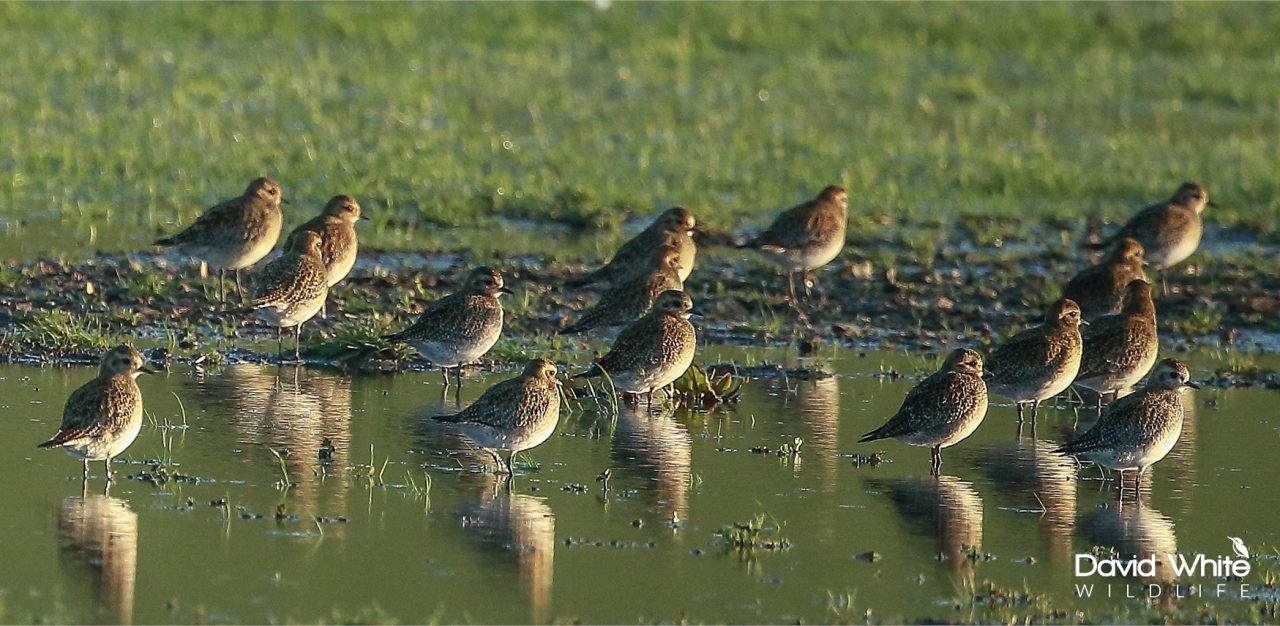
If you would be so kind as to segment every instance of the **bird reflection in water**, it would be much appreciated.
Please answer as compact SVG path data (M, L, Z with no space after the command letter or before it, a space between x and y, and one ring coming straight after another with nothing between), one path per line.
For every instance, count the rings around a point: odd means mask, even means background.
M460 522L464 533L479 543L487 553L504 562L515 561L519 578L527 591L531 608L531 620L535 622L547 622L550 606L554 567L555 533L555 519L553 511L542 498L512 492L510 477L500 477L490 474L466 474L461 479L475 482L476 496L464 504L460 514Z
M1170 519L1148 505L1144 499L1136 502L1119 504L1113 503L1102 504L1082 517L1078 524L1081 537L1090 544L1114 548L1121 559L1134 558L1143 559L1156 556L1155 577L1143 578L1147 582L1167 582L1175 579L1175 574L1165 555L1177 553L1177 543L1174 524Z
M1054 562L1069 562L1073 557L1072 539L1077 515L1076 499L1077 495L1076 464L1072 459L1052 452L1057 443L1025 437L972 450L972 463L977 466L988 476L1002 496L1001 501L1003 505L1034 516L1040 533L1047 537L1050 557Z
M228 404L229 416L240 444L245 445L255 462L279 463L266 447L281 454L294 487L289 490L289 512L307 519L319 515L341 515L346 513L346 489L342 481L333 481L333 489L322 489L325 474L343 471L349 464L351 406L351 378L299 367L268 367L251 364L235 364L227 367L220 376L208 376L201 385L201 393L213 404Z
M639 402L636 407L620 405L617 423L614 431L611 451L614 475L624 479L628 475L642 476L648 483L641 493L653 494L661 507L664 520L687 519L688 500L691 478L691 438L684 425L675 419L675 413L670 403L650 406Z
M95 610L102 614L110 611L109 621L124 624L132 624L137 563L138 537L138 515L130 509L125 501L105 494L83 495L66 498L62 501L58 516L58 530L61 560L65 567L90 574L94 590Z
M834 375L812 380L788 381L779 379L775 381L775 387L770 389L766 405L782 420L782 426L788 430L779 434L799 437L803 439L801 450L802 463L796 466L801 472L812 467L815 472L817 488L824 492L834 491L838 474L837 470L840 460L838 445L840 400L838 380Z
M948 475L867 481L873 488L885 492L912 529L921 534L933 536L937 542L937 549L943 560L956 570L967 567L974 561L969 557L980 550L983 536L983 500L971 484Z

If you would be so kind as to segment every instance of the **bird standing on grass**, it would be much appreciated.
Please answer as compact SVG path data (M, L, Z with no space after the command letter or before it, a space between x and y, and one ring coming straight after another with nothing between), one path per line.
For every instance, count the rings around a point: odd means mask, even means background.
M1145 207L1128 220L1117 232L1097 243L1086 245L1094 249L1103 249L1123 237L1134 239L1144 247L1146 262L1161 272L1163 284L1163 271L1181 262L1193 254L1197 249L1203 234L1202 213L1205 206L1217 206L1207 199L1207 190L1197 182L1187 182L1182 184L1170 200Z
M1156 315L1151 296L1151 284L1139 279L1130 282L1125 291L1124 307L1120 313L1095 318L1082 333L1082 359L1075 383L1098 393L1097 407L1100 415L1104 396L1110 394L1115 396L1136 384L1147 374L1155 363L1159 349Z
M841 186L827 186L817 197L782 212L765 231L738 247L758 250L768 259L781 267L788 274L788 293L791 304L798 307L794 282L795 276L824 266L838 256L845 243L847 219L847 192Z
M616 326L631 323L648 313L658 295L669 290L682 291L683 285L679 277L679 251L672 245L664 245L650 251L645 264L628 278L616 282L610 289L603 293L596 305L584 313L578 321L561 330L560 334L573 334L600 327Z
M280 205L283 201L280 185L268 178L258 178L251 182L241 196L221 203L205 211L192 224L173 236L156 240L155 245L176 247L185 254L198 258L219 272L220 301L225 304L225 274L227 270L234 270L237 293L244 295L240 280L240 270L252 266L270 253L281 233L283 221Z
M970 349L956 349L947 358L939 370L922 381L908 393L899 410L884 425L858 439L860 443L892 438L912 446L927 446L931 448L931 474L938 474L942 463L940 449L955 445L972 434L984 419L988 406L987 386L983 380L983 361L981 355Z
M83 480L88 481L90 461L104 461L107 482L112 482L111 460L130 446L139 434L143 416L143 398L135 379L141 374L155 372L145 366L145 359L138 351L126 344L111 349L102 357L97 377L78 388L70 395L64 407L61 425L53 437L37 447L44 448L60 447L69 455L83 460Z
M1123 306L1125 289L1135 279L1147 280L1144 270L1144 250L1139 242L1127 237L1117 239L1106 258L1098 264L1084 269L1074 276L1064 289L1063 297L1075 301L1080 306L1082 317L1089 320L1119 312Z
M673 245L679 253L679 277L681 282L686 281L692 270L696 256L696 245L692 237L697 221L688 209L678 206L668 210L643 231L622 245L606 265L586 275L566 282L569 287L578 287L600 282L612 283L634 271L638 265L643 265L653 249L663 245Z
M321 236L321 255L326 271L326 281L329 289L342 281L350 272L358 256L358 239L355 225L358 220L367 220L368 216L363 216L360 205L353 197L346 195L337 195L329 200L320 214L297 227L290 233L291 237L302 231L315 232ZM325 316L324 306L320 315Z
M455 367L457 374L457 384L461 387L461 368L485 355L498 340L502 332L504 313L499 297L513 292L505 286L502 273L488 267L478 267L469 273L462 289L430 303L412 325L397 333L385 336L386 340L411 344L427 360L441 369L446 387L450 384L448 370Z
M276 328L278 344L278 356L283 362L282 328L291 327L295 328L295 361L300 361L300 326L319 312L327 296L328 286L321 248L321 235L311 231L301 231L290 236L283 254L266 265L258 278L252 307L260 318Z

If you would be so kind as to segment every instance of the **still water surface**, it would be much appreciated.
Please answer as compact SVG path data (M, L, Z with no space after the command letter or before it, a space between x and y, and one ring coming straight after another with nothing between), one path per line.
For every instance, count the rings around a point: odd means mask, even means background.
M100 464L82 497L78 461L33 447L56 429L66 394L93 375L89 368L0 367L0 418L6 426L0 454L0 538L6 566L0 570L0 619L151 623L194 620L259 622L392 616L397 619L495 622L689 620L718 622L845 621L871 619L975 619L966 590L984 583L1047 594L1056 608L1111 613L1138 606L1139 600L1075 598L1072 555L1105 545L1125 554L1159 552L1230 554L1229 534L1266 553L1280 545L1280 491L1270 479L1280 473L1274 390L1203 390L1187 397L1189 414L1181 443L1147 483L1142 503L1116 507L1091 468L1081 471L1049 450L1092 417L1088 411L1043 410L1036 438L1016 431L1013 408L997 404L972 439L944 452L943 476L928 477L928 451L887 442L854 443L891 413L928 365L917 356L839 351L823 361L837 375L821 380L760 379L750 382L740 405L707 413L625 410L614 419L587 402L561 421L557 436L528 454L509 489L474 469L479 459L429 416L455 408L435 373L353 377L322 370L235 365L200 373L183 366L141 381L151 422L115 469L120 477L151 470L145 459L167 460L167 471L199 479L160 486L122 477L104 497ZM786 549L740 552L726 547L717 530L764 515L764 540L786 540ZM470 377L460 399L465 404L509 372ZM1230 615L1248 616L1251 603L1224 596L1209 603ZM708 347L703 360L749 360L738 348ZM797 437L804 439L797 460L766 453ZM858 466L850 455L880 451L888 462ZM752 351L752 359L787 360L784 353ZM1255 561L1252 584L1275 562ZM883 368L910 374L901 380L878 376ZM611 467L608 493L596 478Z

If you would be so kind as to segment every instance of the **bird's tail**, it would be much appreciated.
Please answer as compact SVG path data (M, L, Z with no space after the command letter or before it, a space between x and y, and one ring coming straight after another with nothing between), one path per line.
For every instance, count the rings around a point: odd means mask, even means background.
M874 430L862 436L857 443L862 443L895 437L900 434L896 425L892 419L889 422Z

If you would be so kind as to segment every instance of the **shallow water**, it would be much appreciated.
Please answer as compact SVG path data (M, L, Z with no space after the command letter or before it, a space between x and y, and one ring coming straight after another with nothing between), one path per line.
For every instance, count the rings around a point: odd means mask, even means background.
M971 620L985 615L970 603L973 588L990 581L999 587L1045 594L1052 607L1108 616L1139 609L1148 601L1123 599L1122 578L1111 600L1075 598L1072 556L1100 544L1127 553L1231 554L1227 535L1240 537L1257 553L1275 553L1280 492L1269 478L1280 472L1273 390L1204 390L1187 397L1192 412L1176 452L1153 470L1141 502L1118 507L1090 468L1074 481L1074 464L1048 452L1091 414L1067 409L1043 411L1036 435L1016 433L1013 408L997 404L975 436L945 453L942 477L927 476L928 451L888 442L854 443L891 413L928 363L920 357L839 350L823 360L837 376L818 381L762 379L748 383L741 405L708 413L624 411L614 419L586 400L561 422L557 436L526 455L509 490L474 469L481 460L428 416L453 408L435 373L356 378L320 370L239 365L198 373L184 366L141 381L152 421L115 470L120 477L150 470L147 459L166 460L168 472L198 478L159 486L123 477L102 497L102 467L95 464L88 496L82 497L77 461L33 446L55 430L66 394L93 375L91 369L0 367L0 415L3 421L0 539L9 566L0 571L0 619L107 622L244 621L395 618L493 622L689 620L718 622L853 621L907 619ZM781 549L730 550L716 531L763 515L765 541L786 541ZM1172 601L1167 587L1157 605L1207 603L1230 616L1246 617L1255 603L1228 597ZM784 353L707 347L703 361L788 360ZM470 402L490 383L511 373L470 376L460 401ZM798 459L766 453L797 437L804 439ZM1257 587L1276 561L1262 558L1244 581ZM884 451L886 463L858 466L849 455ZM335 449L330 462L319 459L326 438ZM611 467L608 493L596 477ZM907 378L880 377L881 370L901 370ZM1196 579L1209 591L1220 580ZM429 497L418 493L431 476Z

